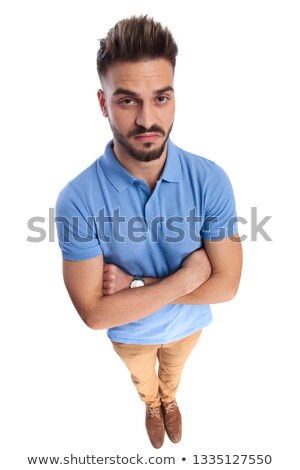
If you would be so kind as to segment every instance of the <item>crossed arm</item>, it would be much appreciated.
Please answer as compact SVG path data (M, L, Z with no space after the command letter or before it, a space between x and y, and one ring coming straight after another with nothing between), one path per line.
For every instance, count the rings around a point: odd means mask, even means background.
M239 237L235 236L219 241L205 241L205 250L201 249L194 252L187 257L178 271L163 279L147 278L145 287L134 289L128 289L132 276L121 271L115 265L104 265L102 255L91 259L80 261L63 261L63 267L64 281L74 306L85 323L93 329L103 329L123 325L150 315L160 308L170 303L189 304L206 304L224 302L232 299L238 290L242 264L242 250Z

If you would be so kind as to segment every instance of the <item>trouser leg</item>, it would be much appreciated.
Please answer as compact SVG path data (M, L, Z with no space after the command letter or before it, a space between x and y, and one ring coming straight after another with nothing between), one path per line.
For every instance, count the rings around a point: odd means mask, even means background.
M158 350L157 354L159 363L158 373L159 387L159 393L162 402L169 403L175 399L176 394L180 381L184 365L189 356L199 339L202 330L180 340L162 345Z
M125 364L130 372L132 381L136 388L142 401L144 401L146 405L153 407L160 406L161 403L159 393L159 384L156 372L156 360L157 350L161 345L146 345L128 344L112 342L114 349Z

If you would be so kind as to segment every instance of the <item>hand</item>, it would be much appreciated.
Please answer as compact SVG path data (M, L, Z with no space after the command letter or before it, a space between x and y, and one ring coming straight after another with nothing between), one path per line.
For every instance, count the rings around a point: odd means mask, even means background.
M193 290L197 288L205 282L211 275L212 270L210 262L208 257L204 248L202 248L193 252L185 258L182 264L181 268L185 270L188 277L188 282L189 280L191 286L195 286L191 289Z
M103 283L102 290L104 296L110 295L125 289L129 288L130 283L133 277L129 274L126 273L119 269L116 265L110 264L105 264L103 270Z

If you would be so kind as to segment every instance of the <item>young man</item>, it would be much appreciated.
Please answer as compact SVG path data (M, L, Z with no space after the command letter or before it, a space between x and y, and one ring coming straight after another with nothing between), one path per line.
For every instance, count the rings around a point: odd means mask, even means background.
M175 104L173 79L177 52L177 47L170 32L152 19L145 16L126 19L117 23L101 41L97 57L97 67L101 83L98 98L103 116L108 118L114 139L108 144L103 155L62 190L57 201L56 216L60 244L63 255L63 269L65 284L76 309L85 323L93 329L107 329L114 349L129 369L132 380L146 406L146 427L152 445L157 449L163 445L165 430L173 443L181 440L181 415L175 398L184 364L199 338L202 329L212 321L209 303L225 302L233 298L238 288L241 270L241 247L237 233L235 219L235 205L231 185L224 171L213 162L182 150L172 143L169 137L174 120ZM155 367L158 358L158 375Z

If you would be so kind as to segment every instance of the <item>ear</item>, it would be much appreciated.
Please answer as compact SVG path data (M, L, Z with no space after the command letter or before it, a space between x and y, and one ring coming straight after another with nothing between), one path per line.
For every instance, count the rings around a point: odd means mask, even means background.
M108 115L106 105L106 99L103 90L99 89L97 92L97 95L99 103L102 113L104 117L108 117Z

